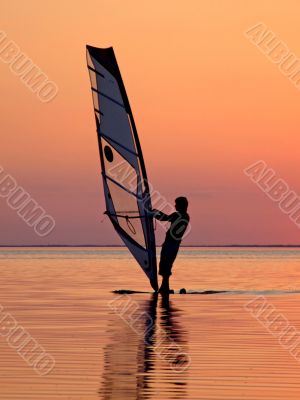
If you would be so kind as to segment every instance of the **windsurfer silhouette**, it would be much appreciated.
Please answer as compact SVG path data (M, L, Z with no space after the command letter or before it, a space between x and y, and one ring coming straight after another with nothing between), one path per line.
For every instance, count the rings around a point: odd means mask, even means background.
M169 279L172 273L172 267L177 255L181 242L183 236L189 223L190 218L187 212L188 205L188 201L186 197L179 197L175 199L175 206L176 212L169 215L154 209L154 217L161 221L167 221L171 222L170 228L168 229L161 251L159 267L159 273L162 277L162 283L158 292L164 294L170 292L169 283Z

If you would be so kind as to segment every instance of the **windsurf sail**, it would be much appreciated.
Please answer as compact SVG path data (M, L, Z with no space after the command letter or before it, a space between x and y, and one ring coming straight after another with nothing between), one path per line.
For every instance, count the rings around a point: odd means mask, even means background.
M106 208L106 212L116 231L148 277L154 290L157 290L157 274L155 237L154 233L150 192L143 156L133 116L112 46L105 49L87 46L87 63L90 77L98 139Z

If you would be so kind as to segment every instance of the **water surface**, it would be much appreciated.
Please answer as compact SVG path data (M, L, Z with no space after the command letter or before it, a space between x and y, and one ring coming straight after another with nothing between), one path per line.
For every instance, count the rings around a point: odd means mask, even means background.
M300 250L283 248L254 249L188 248L182 249L174 269L171 285L175 290L184 287L193 291L216 290L227 292L213 295L171 295L169 300L153 296L145 278L125 248L1 248L0 253L0 303L4 312L9 313L55 360L55 368L45 376L39 376L8 343L3 330L0 339L0 399L46 399L76 400L123 399L248 399L300 399L300 363L279 342L244 306L258 295L265 297L289 322L296 330L300 329ZM116 289L130 289L150 292L127 296L110 293Z

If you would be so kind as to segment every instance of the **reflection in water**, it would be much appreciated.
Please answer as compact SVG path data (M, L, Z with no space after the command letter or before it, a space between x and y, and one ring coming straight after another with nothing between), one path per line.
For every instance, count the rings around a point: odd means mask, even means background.
M189 360L187 353L187 333L181 328L179 320L180 310L173 307L172 303L167 296L159 300L157 295L153 295L149 300L143 300L128 296L119 296L111 305L114 311L108 333L112 342L104 349L104 370L101 387L99 392L103 400L118 399L183 399L187 397L186 390L187 371ZM159 301L159 308L156 307Z

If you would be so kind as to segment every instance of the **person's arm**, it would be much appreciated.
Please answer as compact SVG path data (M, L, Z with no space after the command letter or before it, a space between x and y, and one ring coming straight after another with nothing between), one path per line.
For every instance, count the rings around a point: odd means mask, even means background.
M174 216L174 213L173 213L169 215L166 214L161 211L154 209L153 208L154 216L153 214L154 218L155 218L161 221L172 221Z

